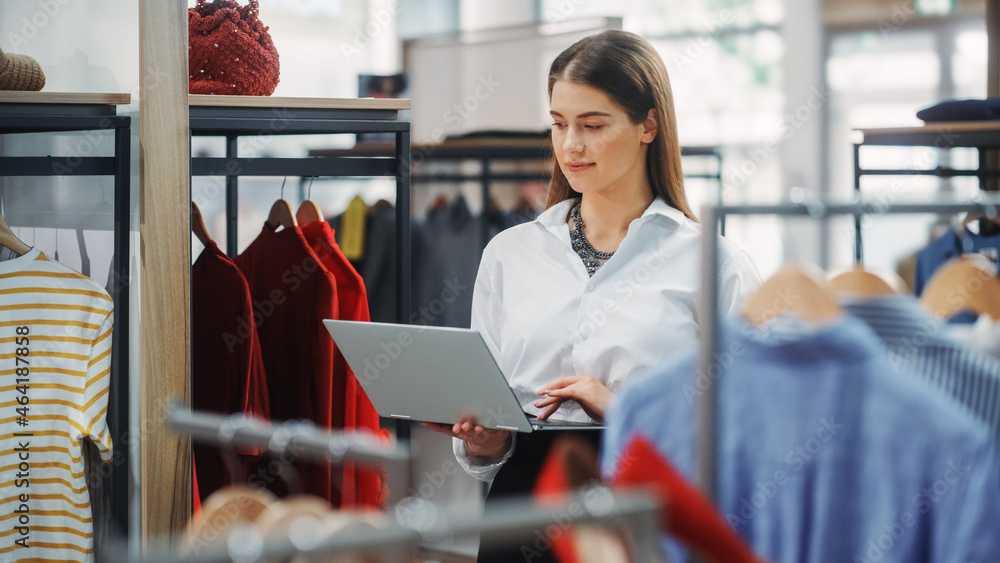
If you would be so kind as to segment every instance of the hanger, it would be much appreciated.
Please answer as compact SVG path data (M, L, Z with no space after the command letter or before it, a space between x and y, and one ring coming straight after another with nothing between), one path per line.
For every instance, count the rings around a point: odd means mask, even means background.
M202 504L202 509L190 522L185 534L186 544L193 549L222 540L233 526L241 522L253 522L270 506L278 502L276 497L269 491L261 487L252 487L241 485L231 485L218 490L207 498Z
M960 222L960 227L964 232L972 222L978 222L978 233L982 236L994 236L1000 232L1000 218L987 216L979 213L970 213Z
M972 222L984 219L993 223L1000 225L1000 217L989 217L981 213L970 213L961 221L961 226L965 227L972 223Z
M307 190L307 197L300 205L296 213L296 219L298 224L304 226L316 221L324 221L323 214L319 207L311 198L311 187L315 177L311 177L309 183Z
M201 212L196 203L192 201L191 204L191 228L193 232L202 244L207 247L213 242L205 226Z
M322 498L310 495L296 495L267 506L253 521L263 537L286 537L293 526L300 526L303 518L318 523L326 518L332 510L329 502Z
M869 271L858 265L852 269L835 276L829 280L838 293L845 293L869 297L874 297L902 293L906 285L897 275L890 273L891 283L878 274Z
M286 228L290 228L298 226L296 219L290 204L283 196L285 181L283 180L281 191L282 195L280 199L274 202L268 216L267 222L276 228L279 226Z
M843 313L837 302L833 286L813 268L799 265L790 265L783 268L762 284L748 300L743 310L743 316L750 322L757 325L762 325L786 312L794 312L808 322L817 323L834 319Z
M988 203L985 207L986 213L974 212L969 212L959 225L955 226L956 233L961 232L960 238L964 238L968 225L978 221L979 230L979 234L985 236L992 236L1000 232L1000 216L997 212L996 206ZM972 201L982 201L981 196L988 195L985 191L980 189Z
M1 245L22 256L31 250L31 248L15 236L7 223L0 214L0 245Z
M967 254L957 258L940 268L930 280L921 297L921 303L940 318L948 318L964 310L969 310L978 315L987 315L995 320L1000 320L1000 279L991 263L986 257L976 254Z

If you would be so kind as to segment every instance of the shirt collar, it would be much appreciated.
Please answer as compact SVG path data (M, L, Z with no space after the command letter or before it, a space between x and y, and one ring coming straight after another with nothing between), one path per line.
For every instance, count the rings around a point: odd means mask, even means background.
M924 339L931 339L943 334L943 323L923 307L917 298L909 295L896 294L866 299L858 298L842 300L842 304L847 312L868 324L881 339L888 343L895 343L905 339L911 339L918 334L922 334Z
M12 259L0 262L0 274L26 270L37 260L48 260L48 258L43 256L40 250L36 246L24 254Z
M763 326L754 326L737 314L726 317L721 326L724 346L729 342L738 341L756 350L766 358L780 357L790 361L813 362L817 357L836 358L841 361L863 360L884 355L884 347L873 334L873 330L861 320L845 315L820 323L808 322L795 315L785 314Z
M568 199L554 205L550 208L539 215L536 221L546 227L556 227L565 224L571 207L575 201L574 199ZM654 216L663 216L679 225L684 223L687 218L681 211L668 205L662 198L656 197L643 213L640 218L644 218Z

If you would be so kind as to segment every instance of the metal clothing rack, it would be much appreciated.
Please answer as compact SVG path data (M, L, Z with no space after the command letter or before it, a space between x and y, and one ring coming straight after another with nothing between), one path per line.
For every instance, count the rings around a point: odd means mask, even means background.
M573 494L561 506L541 507L526 498L504 501L488 514L466 508L440 508L423 499L411 499L413 503L397 508L394 521L381 528L356 529L347 534L335 535L322 539L316 538L307 545L290 537L261 542L253 528L234 531L226 545L215 546L190 555L184 555L167 545L156 547L151 546L139 563L226 563L238 560L242 563L285 560L291 556L369 554L398 557L391 561L412 561L409 556L436 552L445 540L480 534L482 544L488 546L512 545L521 542L532 547L539 533L550 541L573 524L619 525L629 531L630 553L634 561L656 561L659 553L658 535L659 505L652 495L638 490L614 492L601 486ZM107 561L118 561L120 553L112 551ZM549 531L554 525L559 532Z
M897 214L978 212L995 217L1000 204L1000 196L980 194L978 201L968 202L947 200L925 203L894 203L886 205L880 202L844 204L820 201L813 201L796 204L723 206L704 206L703 211L704 233L714 233L719 221L727 215L763 215L811 217L821 219L834 215L853 215L857 218L866 215L893 215ZM719 307L718 303L719 285L719 242L716 236L702 236L702 296L698 314L702 320L702 337L699 349L698 373L709 375L713 362L713 357L719 350ZM713 501L717 500L717 491L718 393L717 378L699 396L696 416L698 468L699 481L704 492Z
M354 99L189 95L189 123L191 136L221 136L226 138L226 157L191 157L192 176L224 176L226 180L226 253L232 258L238 254L239 176L358 177L396 177L396 222L395 237L396 259L396 322L407 325L411 307L412 269L411 262L410 195L410 122L400 119L398 111L410 108L410 99ZM396 141L384 155L329 156L296 158L240 157L238 153L238 138L252 136L338 134L347 133L393 133ZM397 423L396 434L402 441L410 438L409 424Z
M0 157L0 176L112 176L114 180L114 223L111 296L114 303L112 345L111 381L109 395L108 424L118 465L111 478L111 522L117 533L125 535L128 530L129 463L127 442L129 417L129 263L131 202L130 198L131 118L117 114L116 105L132 103L130 94L84 94L41 92L0 92L0 134L53 133L88 131L114 131L114 154L110 156L66 156Z
M396 260L397 322L405 323L410 309L411 268L410 239L410 122L399 119L399 111L410 107L410 100L388 99L345 99L196 95L189 95L189 123L191 136L220 136L226 139L226 157L191 157L191 174L195 176L225 176L226 182L227 255L235 257L238 250L238 184L240 176L357 177L396 177ZM396 139L391 153L382 158L362 157L309 157L301 158L239 157L238 138L251 136L338 134L345 133L394 133Z
M294 420L276 424L240 414L230 416L199 411L191 411L174 403L168 410L168 427L176 433L190 436L194 441L205 442L232 448L242 448L249 447L292 452L298 457L321 460L337 463L348 461L363 464L391 465L409 461L411 457L406 450L390 444L368 433L344 431L334 432L317 428L313 423Z
M236 561L237 551L241 562L282 560L295 555L325 555L363 553L395 554L401 557L423 551L430 553L441 551L443 540L480 534L482 545L496 546L519 542L535 542L535 533L549 534L549 528L556 524L561 532L571 524L591 523L623 526L628 529L631 552L635 561L654 561L658 551L658 527L660 506L654 495L634 490L612 491L601 485L576 492L558 506L542 507L528 498L503 501L485 515L479 510L454 506L443 509L424 499L408 498L396 506L394 519L382 528L352 530L350 534L315 539L309 546L288 537L261 543L251 527L244 536L236 529L227 543L184 556L171 544L150 545L141 563L177 562L200 563ZM244 415L225 415L191 411L175 402L167 410L168 427L176 433L189 435L194 440L235 448L254 447L289 452L303 458L385 465L405 463L412 459L407 449L391 445L373 436L320 430L308 423L291 421L276 425ZM106 550L106 562L126 560L127 544L121 544ZM252 545L258 541L252 553L246 553L245 544Z
M550 138L544 137L475 136L463 138L447 139L437 144L419 144L412 147L416 166L422 161L475 161L479 166L478 173L416 173L411 176L412 183L425 182L449 183L480 182L483 203L489 201L493 183L500 182L550 181L551 170L506 172L495 170L493 164L497 162L544 162L551 169L552 151ZM716 164L713 172L684 174L684 178L692 178L714 180L717 186L717 199L721 201L723 189L722 174L722 156L717 147L681 147L682 157L700 157L712 159ZM374 144L359 144L352 149L312 149L308 154L315 157L384 157L391 154L392 145ZM484 221L480 243L484 249L489 240L489 226Z
M854 177L854 187L857 197L861 196L861 177L866 176L933 176L944 178L974 176L980 179L980 189L987 190L988 179L1000 177L1000 170L990 166L989 154L1000 147L1000 121L968 121L928 123L924 126L914 127L863 129L857 131L863 136L861 141L853 143ZM932 169L905 168L875 169L862 168L860 163L861 149L867 146L926 147L947 150L960 147L978 149L978 169L958 169L939 165ZM855 226L856 235L855 258L857 263L863 262L861 217L856 217Z

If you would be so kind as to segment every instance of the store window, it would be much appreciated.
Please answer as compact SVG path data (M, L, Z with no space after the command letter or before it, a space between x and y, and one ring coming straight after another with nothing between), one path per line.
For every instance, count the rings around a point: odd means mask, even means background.
M982 18L944 18L933 24L905 26L874 26L870 29L830 33L826 71L832 102L829 106L829 129L827 154L830 160L831 190L835 196L849 197L854 191L853 130L863 128L921 126L915 112L945 99L985 98L986 94L986 29ZM868 223L864 231L866 265L895 270L945 227L951 218L926 215L883 218ZM940 192L953 192L962 197L972 197L980 186L976 178L962 177L945 180L927 176L868 176L862 178L862 192L867 197L890 197L894 199L926 199ZM950 153L929 148L876 147L863 149L861 164L864 168L914 168L931 169L940 165L961 168L977 167L977 152L973 149L952 149ZM849 263L853 254L853 237L831 237L831 252L835 263ZM836 231L853 230L853 226L841 221ZM905 237L897 236L900 232L911 233Z
M782 0L701 0L690 2L659 2L648 0L624 3L613 1L546 0L542 2L541 15L544 19L575 18L598 15L623 17L623 30L641 34L654 45L664 60L672 84L681 145L718 147L723 156L723 188L720 193L715 181L694 179L686 181L689 200L697 213L705 202L716 201L720 195L725 203L774 202L786 195L781 183L781 151L756 151L771 141L782 141L785 125L782 62L785 47L780 28L784 15ZM753 257L764 272L774 271L782 260L780 221L773 218L734 218L726 223L726 234L753 253ZM684 165L697 174L701 163L686 161Z

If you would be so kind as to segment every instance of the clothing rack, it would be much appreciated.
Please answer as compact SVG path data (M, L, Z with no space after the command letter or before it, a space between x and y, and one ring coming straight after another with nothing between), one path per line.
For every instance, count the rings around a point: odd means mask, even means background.
M549 183L553 156L551 141L548 135L536 136L480 136L446 139L438 143L413 144L412 151L417 172L410 176L411 183L452 183L479 182L484 208L488 207L494 183L537 181ZM682 158L699 157L714 162L713 171L698 173L684 173L684 179L704 179L714 181L716 186L716 196L721 202L723 191L723 158L719 148L714 146L682 146ZM311 149L307 152L310 157L345 158L352 157L390 157L394 148L391 144L372 143L358 145L349 149ZM419 173L419 167L424 161L447 162L477 162L480 171L471 173ZM540 171L499 171L494 164L499 162L508 163L534 163L543 165ZM480 247L485 248L490 239L488 225L484 222L480 237Z
M241 414L225 415L191 410L174 403L168 410L168 427L176 433L188 435L195 441L210 443L233 448L255 447L273 450L294 452L297 457L325 460L335 463L349 461L364 464L390 465L410 461L410 455L406 449L391 445L369 433L344 431L332 432L318 428L310 422L294 420L276 424Z
M705 233L715 233L720 220L727 215L751 215L804 216L823 219L833 215L854 215L857 223L863 215L883 215L933 213L952 214L966 212L976 212L995 217L1000 206L1000 195L981 193L975 201L962 202L955 199L945 199L924 203L860 203L844 204L817 200L794 204L720 206L706 205L701 213ZM703 292L699 310L702 332L697 373L708 375L713 362L713 357L719 350L719 312L718 299L719 242L716 236L702 236L702 282ZM713 382L699 395L697 411L697 456L699 481L704 492L713 501L717 500L716 478L718 433L717 427L718 397L717 385Z
M191 136L220 136L226 138L226 157L191 156L191 176L221 176L226 178L226 252L231 257L236 257L238 248L238 205L240 176L357 177L394 177L396 182L396 229L397 322L405 323L410 311L411 268L410 241L410 123L399 117L399 111L411 108L409 99L356 99L189 95L189 126ZM242 157L238 154L239 138L295 135L340 134L345 133L390 133L396 135L390 153L383 158L306 157L302 158Z
M394 177L396 184L395 278L396 296L396 322L406 325L411 310L412 286L410 210L410 122L400 116L400 111L410 109L409 99L358 99L193 95L189 97L189 128L191 136L220 136L225 138L225 157L191 156L191 176L225 176L226 218L226 252L232 259L238 254L239 177L244 176L362 177ZM345 133L387 133L395 135L395 142L388 145L388 154L349 158L335 155L319 157L277 158L268 156L240 157L239 138L267 138L274 135L324 135ZM396 434L402 440L410 440L410 426L405 423L397 423Z
M113 94L0 91L0 135L40 133L96 132L107 131L114 135L112 156L81 155L77 156L0 156L0 176L40 176L55 177L78 176L111 176L114 184L112 279L110 294L114 304L113 320L111 377L107 417L117 466L111 477L111 522L117 533L129 533L129 473L138 467L137 460L129 460L129 394L130 240L131 190L130 185L131 117L118 114L117 106L132 103L130 94ZM81 246L81 259L86 259ZM4 192L0 188L0 201Z
M290 536L260 542L258 532L252 527L234 531L226 545L216 546L186 555L168 545L151 546L139 561L143 563L198 563L257 562L283 560L295 555L327 555L361 553L399 556L399 561L410 561L408 555L420 555L421 551L433 552L444 542L453 538L480 534L482 545L495 546L523 542L532 547L540 534L549 541L566 531L570 524L592 524L620 526L627 528L630 553L633 561L656 561L659 553L658 534L659 506L653 495L637 490L613 491L600 486L575 493L559 506L540 507L529 499L514 499L497 503L496 509L484 515L480 511L453 507L441 508L423 499L411 498L407 504L398 505L394 516L382 528L360 528L345 534L318 539L310 545L300 539L295 542ZM124 551L110 550L106 561L121 561ZM559 532L550 532L555 525Z
M980 189L988 190L988 180L1000 177L1000 171L990 166L989 155L1000 146L1000 123L995 121L930 122L918 127L876 128L855 130L863 139L853 144L854 176L854 190L859 197L862 193L861 180L862 176L933 176L944 178L976 176L980 181ZM861 148L874 146L917 147L931 148L949 152L953 148L975 148L978 153L978 169L958 169L938 164L934 169L922 169L911 166L907 168L870 169L861 167ZM855 257L857 263L862 263L862 226L859 217L855 223L856 238Z

